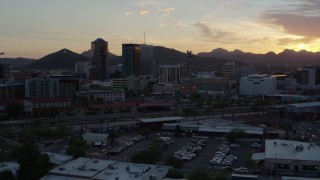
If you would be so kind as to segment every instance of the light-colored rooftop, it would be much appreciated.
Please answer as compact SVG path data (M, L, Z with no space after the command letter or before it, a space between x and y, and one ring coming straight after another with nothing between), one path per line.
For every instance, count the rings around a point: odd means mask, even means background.
M320 107L320 102L309 102L305 103L302 103L290 104L284 106L299 108L303 108L314 107Z
M83 158L79 158L75 160L59 166L55 169L51 170L47 176L42 178L41 180L80 180L87 179L104 180L109 179L116 180L114 179L123 180L128 180L126 179L135 180L150 180L150 178L162 179L167 173L171 167L167 166L154 165L148 164L139 164L131 163L100 159Z
M73 159L73 156L65 155L66 154L61 154L49 152L42 152L46 154L47 154L49 158L49 162L53 164L58 165L65 163Z
M296 141L283 140L279 140L278 139L274 140L265 140L265 158L268 159L280 159L297 160L318 161L320 161L320 147L317 145L309 143Z
M48 175L46 176L41 178L40 180L89 180L86 178L87 179L82 178L70 177L64 176L52 175Z
M16 175L18 170L20 166L18 163L8 162L1 162L0 165L0 172L7 170L11 171L14 175Z
M157 118L152 118L138 119L140 121L144 123L148 123L159 122L176 121L180 121L185 119L184 118L179 116L175 116L171 117L167 117Z
M202 132L223 133L228 133L234 129L236 129L235 128L244 130L246 134L255 134L262 135L263 133L263 128L250 125L241 123L242 122L233 122L231 121L218 118L214 118L216 119L210 119L201 121L193 122L172 123L165 123L163 127L165 129L174 129L178 124L183 129L187 128L195 130L199 127L199 131Z
M108 136L108 134L91 133L90 133L86 133L82 135L83 139L84 140L88 143L86 144L91 144L95 142L97 142L106 143Z
M49 174L59 175L62 176L66 176L82 178L89 178L94 176L101 172L101 171L105 169L116 162L117 161L99 159L89 158L85 158L81 157L75 160L59 166L50 171Z
M155 177L157 178L155 179L162 179L167 173L170 168L171 167L165 166L154 165L142 164L138 164L122 162L117 162L111 166L95 176L94 179L101 180L109 179L128 180L126 179L135 180L147 180L151 179L150 176Z

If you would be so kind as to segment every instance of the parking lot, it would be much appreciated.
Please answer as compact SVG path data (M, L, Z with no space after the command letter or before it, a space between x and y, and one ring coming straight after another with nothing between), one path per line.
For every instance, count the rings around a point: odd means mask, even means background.
M183 168L188 169L199 168L216 169L220 169L227 165L213 165L209 162L215 155L216 152L220 150L218 148L225 139L221 139L209 138L207 143L198 154L195 158L191 159L189 162L186 160ZM237 140L235 143L239 145L239 149L230 149L225 155L232 155L238 158L229 166L234 169L241 167L247 167L248 158L252 151L257 151L250 148L250 147L254 142L258 142L257 140L253 140L247 139L249 140ZM165 136L161 135L151 134L145 139L140 140L128 147L122 151L116 154L108 156L111 159L125 161L130 161L132 155L139 150L144 148L154 140ZM184 147L192 142L193 138L191 137L170 137L173 143L168 145L168 147L163 151L162 157L159 164L165 164L164 161L168 156L173 155ZM118 140L121 142L130 139L130 137L126 137ZM120 147L121 145L113 148L110 151L114 150ZM133 134L131 138L135 136Z

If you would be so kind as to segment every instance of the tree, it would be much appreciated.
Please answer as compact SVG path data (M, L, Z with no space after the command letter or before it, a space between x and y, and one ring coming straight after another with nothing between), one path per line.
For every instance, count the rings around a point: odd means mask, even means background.
M207 171L209 170L203 169L196 169L194 170L188 174L188 178L186 179L191 180L210 180L212 179L212 175Z
M75 142L71 143L69 147L67 148L66 153L68 155L74 156L74 158L79 158L77 157L85 156L87 151L88 147L85 141L81 140L76 140Z
M169 178L176 179L180 179L184 178L184 174L180 171L182 170L174 169L170 169L167 174L166 177Z
M0 173L0 179L3 180L15 180L16 179L13 173L9 170L5 170L1 172Z
M181 129L180 125L176 125L175 129L174 136L179 137L181 136Z
M114 130L110 132L108 136L108 141L109 139L111 145L112 144L115 142L115 138L116 140L119 136Z
M18 162L20 166L18 172L18 180L32 180L39 179L44 176L48 172L51 167L51 166L49 162L49 157L45 154L41 154L40 152L34 144L32 140L28 140L26 143L14 150L14 157L16 157Z
M183 165L183 161L182 161L174 156L172 155L168 156L165 160L165 163L169 166L171 166L175 168L180 169Z
M16 117L20 116L23 112L23 110L22 106L18 103L12 103L8 104L6 108L7 110L8 116L11 117Z
M230 133L227 134L227 137L228 141L232 143L237 139L243 138L245 134L245 131L241 129L239 129L235 128L231 130Z

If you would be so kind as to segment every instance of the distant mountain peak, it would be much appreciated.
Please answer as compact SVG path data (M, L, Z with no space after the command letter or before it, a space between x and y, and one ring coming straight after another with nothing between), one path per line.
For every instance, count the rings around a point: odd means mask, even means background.
M64 48L58 51L47 55L41 58L26 66L26 68L35 69L74 69L74 67L75 63L79 62L88 61L88 60L89 59L84 56L76 53L68 49Z

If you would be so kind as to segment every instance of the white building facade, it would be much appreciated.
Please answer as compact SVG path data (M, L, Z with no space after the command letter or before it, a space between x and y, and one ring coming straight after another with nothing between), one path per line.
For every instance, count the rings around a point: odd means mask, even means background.
M240 95L243 96L273 96L276 92L277 81L276 77L268 75L263 74L261 75L256 74L252 75L247 76L249 77L244 77L240 79Z
M183 74L183 65L177 64L179 65L160 65L159 68L159 83L162 84L173 83L177 83L181 81Z
M81 77L79 78L84 78L89 79L90 77L89 78L90 70L90 63L88 62L77 62L75 65L75 73L79 75Z

